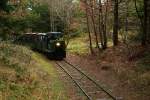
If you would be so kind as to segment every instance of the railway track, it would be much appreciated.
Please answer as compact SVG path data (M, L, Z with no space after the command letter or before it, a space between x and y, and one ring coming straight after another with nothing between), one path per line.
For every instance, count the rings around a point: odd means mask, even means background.
M57 62L56 63L61 69L71 80L75 85L75 86L79 88L82 93L86 96L87 100L119 100L105 89L104 88L103 86L99 84L93 79L86 74L82 71L67 61L65 60Z

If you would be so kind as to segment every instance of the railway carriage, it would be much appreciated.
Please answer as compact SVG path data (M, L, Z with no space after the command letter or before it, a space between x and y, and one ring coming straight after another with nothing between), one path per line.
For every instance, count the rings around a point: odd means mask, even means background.
M50 57L55 57L61 59L65 58L66 56L66 48L65 41L63 37L63 33L59 32L49 32L47 33L27 33L22 36L20 37L22 37L21 40L23 43L26 43L31 46L31 48L47 54Z

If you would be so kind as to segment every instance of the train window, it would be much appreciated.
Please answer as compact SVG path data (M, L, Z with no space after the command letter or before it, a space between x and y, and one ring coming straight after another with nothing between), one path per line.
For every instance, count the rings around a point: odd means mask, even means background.
M39 40L42 41L43 37L41 36L39 36Z
M55 40L57 38L53 35L51 35L50 39Z
M51 40L55 40L60 38L63 37L63 34L50 34L49 37Z

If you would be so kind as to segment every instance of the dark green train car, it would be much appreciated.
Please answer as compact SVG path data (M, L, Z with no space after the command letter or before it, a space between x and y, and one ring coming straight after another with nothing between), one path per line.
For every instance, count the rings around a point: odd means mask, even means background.
M47 33L27 33L22 36L22 38L23 42L27 43L29 45L34 49L47 54L48 56L52 57L56 57L60 59L62 59L66 57L66 48L65 41L63 37L63 33L59 32L51 32Z

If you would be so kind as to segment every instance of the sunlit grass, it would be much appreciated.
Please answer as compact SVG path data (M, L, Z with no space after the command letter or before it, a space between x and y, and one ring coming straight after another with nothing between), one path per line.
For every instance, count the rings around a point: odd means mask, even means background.
M83 41L71 41L69 45L68 46L68 51L74 53L80 54L84 54L88 53L88 45L87 44L82 42Z
M89 41L88 34L84 34L86 33L80 35L80 36L73 38L69 41L69 44L67 48L68 52L74 53L77 54L81 54L82 55L90 53L89 45ZM112 47L113 45L113 43L111 39L108 39L107 45L108 47ZM92 39L92 47L95 48L96 48L96 45L95 40ZM100 47L101 49L101 46Z
M84 34L83 34L78 37L72 38L69 42L69 43L67 47L68 52L79 54L85 54L89 53L89 47L87 39L87 36Z

